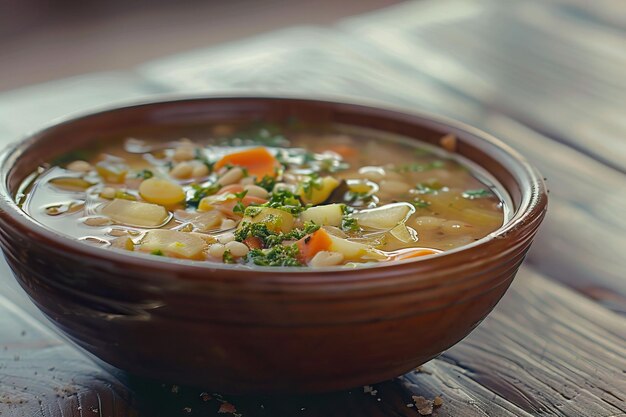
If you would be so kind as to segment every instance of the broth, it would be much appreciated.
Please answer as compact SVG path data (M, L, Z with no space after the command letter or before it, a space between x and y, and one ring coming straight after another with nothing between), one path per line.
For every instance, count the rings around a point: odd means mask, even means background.
M208 262L291 267L357 266L408 259L435 254L471 243L498 229L504 223L508 202L488 174L452 153L408 138L400 138L380 132L343 126L324 128L255 128L232 125L213 126L210 137L191 140L174 138L169 142L151 139L131 139L104 142L89 150L73 152L40 169L24 183L17 198L23 209L38 222L60 233L95 245L148 254ZM441 139L442 146L454 150L456 138L448 135Z

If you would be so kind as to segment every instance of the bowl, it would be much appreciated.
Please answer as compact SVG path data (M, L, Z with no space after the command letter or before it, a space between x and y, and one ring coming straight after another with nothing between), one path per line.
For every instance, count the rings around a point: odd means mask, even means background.
M330 391L379 382L398 376L435 357L465 337L494 307L511 283L544 216L548 197L541 176L515 151L481 131L435 116L346 103L290 98L244 97L215 97L163 101L118 108L68 120L38 132L5 150L0 157L0 245L16 278L39 309L73 342L107 363L130 373L167 382L193 385L228 393L301 393ZM499 230L472 244L424 259L358 269L254 269L178 261L104 250L63 236L36 223L16 205L14 197L22 180L42 163L89 142L149 132L161 137L199 134L207 123L260 120L281 123L294 118L311 123L338 123L375 129L437 144L442 135L452 132L458 139L458 153L489 171L512 198L511 217Z

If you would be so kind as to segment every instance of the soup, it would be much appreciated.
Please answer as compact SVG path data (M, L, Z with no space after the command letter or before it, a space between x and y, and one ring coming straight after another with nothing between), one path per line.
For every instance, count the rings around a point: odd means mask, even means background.
M506 212L505 196L488 175L453 153L456 139L452 135L443 136L440 149L411 139L397 137L379 132L340 126L312 129L249 128L232 125L214 126L210 137L191 140L183 138L164 141L146 137L102 142L90 149L73 152L39 169L24 182L16 199L26 213L50 229L90 244L149 255L217 263L289 267L364 266L431 255L462 246L483 238L503 224Z

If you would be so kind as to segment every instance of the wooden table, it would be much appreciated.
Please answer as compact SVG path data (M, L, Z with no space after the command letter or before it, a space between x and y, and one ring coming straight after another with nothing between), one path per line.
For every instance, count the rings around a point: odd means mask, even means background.
M56 117L160 93L211 93L253 91L339 97L391 104L449 115L490 131L526 155L546 176L551 189L549 215L516 281L492 314L465 340L414 372L375 386L322 395L295 397L236 397L204 392L200 389L145 381L99 366L52 330L15 283L3 261L0 281L0 416L231 416L417 416L411 396L442 397L443 405L432 410L436 416L522 416L531 415L612 416L626 415L626 132L626 7L618 1L552 0L424 0L344 21L332 28L296 28L213 49L192 52L146 64L132 72L95 74L7 93L0 96L0 137L8 142Z

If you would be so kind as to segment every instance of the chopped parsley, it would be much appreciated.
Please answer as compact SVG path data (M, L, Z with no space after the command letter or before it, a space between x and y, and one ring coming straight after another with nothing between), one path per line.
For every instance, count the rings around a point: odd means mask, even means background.
M467 190L462 193L462 197L472 200L473 199L492 197L493 193L490 191L486 189L473 189L471 190Z
M417 198L410 202L415 208L427 208L429 207L431 203L422 199L418 198Z
M341 229L345 231L355 232L361 230L361 229L356 218L351 217L347 215L344 215L342 219Z
M316 173L311 173L306 179L301 182L300 187L307 197L311 199L314 189L318 189L318 190L323 188L323 179Z
M186 204L189 207L198 207L200 201L205 197L215 194L222 186L216 183L215 184L211 184L207 186L203 187L197 184L192 184L193 193L190 198L187 199Z
M241 226L235 233L235 240L242 242L249 237L254 237L260 239L262 242L264 247L268 248L279 245L284 241L289 240L299 240L308 235L318 230L321 226L311 222L305 222L302 228L295 228L287 233L278 232L274 232L269 229L266 223L260 223L244 222Z
M415 188L418 194L435 194L439 191L444 189L443 185L437 182L434 182L430 183L421 183L417 184Z
M151 250L150 254L158 256L164 256L164 254L161 250L157 249L152 251Z
M223 263L228 264L232 264L236 263L236 262L232 254L231 254L230 250L225 250L222 257Z
M244 205L241 201L238 201L233 208L233 213L239 214L243 215L245 211L246 207Z
M154 173L150 170L146 169L143 169L143 170L137 173L137 178L148 179L154 177Z
M245 260L259 266L273 266L294 267L305 266L299 261L300 252L296 244L285 246L279 244L268 249L253 249L246 255Z
M280 209L288 212L293 215L297 215L308 208L309 208L309 205L303 205L301 201L299 196L287 190L280 190L271 194L269 201L260 206L262 206Z
M268 175L266 175L260 180L255 182L255 185L259 186L270 192L272 191L276 183L276 178Z

